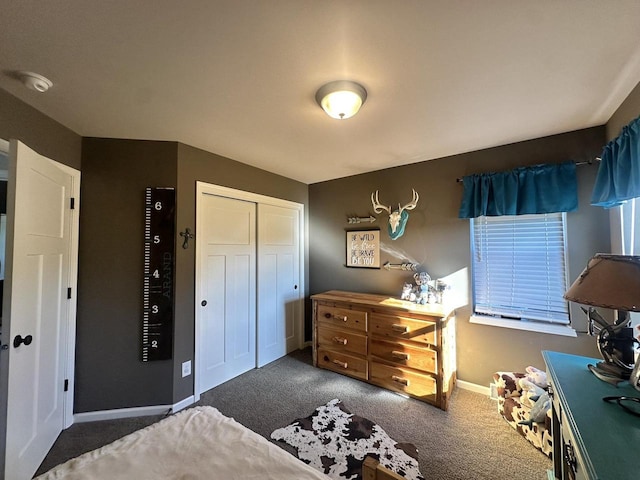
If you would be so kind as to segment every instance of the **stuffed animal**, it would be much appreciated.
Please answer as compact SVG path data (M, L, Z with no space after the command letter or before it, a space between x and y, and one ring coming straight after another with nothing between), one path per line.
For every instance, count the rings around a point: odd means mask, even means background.
M546 391L536 399L534 404L529 413L529 420L518 422L518 424L522 425L526 425L532 427L534 423L540 423L544 422L548 411L551 407L551 401L549 396Z
M546 372L538 369L532 366L526 367L527 379L541 388L546 389L548 385Z
M518 384L521 390L520 401L521 404L528 407L533 407L535 401L546 391L531 381L526 377L522 378L518 379Z
M420 272L413 275L417 285L416 290L416 297L415 302L421 304L425 304L429 302L430 292L429 286L428 284L431 278L426 272Z
M411 299L412 294L415 299L415 295L413 292L413 288L414 288L413 284L409 283L404 283L401 295L401 299L403 300L407 300L411 301Z

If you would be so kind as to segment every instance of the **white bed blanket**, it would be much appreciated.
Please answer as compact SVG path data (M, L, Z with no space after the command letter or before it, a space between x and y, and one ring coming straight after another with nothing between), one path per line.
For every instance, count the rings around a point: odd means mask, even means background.
M204 479L283 480L325 480L329 478L234 420L223 415L216 408L204 406L185 410L96 450L84 454L56 467L36 479L41 480L63 479L68 480L83 479L186 480Z

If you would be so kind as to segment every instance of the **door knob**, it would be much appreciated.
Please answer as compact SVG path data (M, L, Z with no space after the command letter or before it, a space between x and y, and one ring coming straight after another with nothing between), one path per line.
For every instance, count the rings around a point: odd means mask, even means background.
M28 335L23 338L22 339L21 335L17 335L14 339L13 344L14 348L18 348L22 343L26 346L27 346L31 344L33 339L32 335Z
M207 305L207 301L206 300L202 300L201 305L202 307L203 305L203 307Z

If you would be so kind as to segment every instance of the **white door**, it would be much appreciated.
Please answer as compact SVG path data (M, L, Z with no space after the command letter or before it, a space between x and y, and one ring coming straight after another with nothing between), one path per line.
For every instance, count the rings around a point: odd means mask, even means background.
M79 188L79 172L44 157L18 142L12 141L10 151L10 163L8 193L7 258L5 273L2 335L3 344L8 344L1 361L8 365L6 442L4 478L15 480L30 479L37 469L65 425L65 375L67 371L69 330L74 327L75 308L68 296L68 288L75 284L75 260L77 244L72 239L76 229L70 203L74 192Z
M198 395L255 367L256 357L256 208L254 203L231 199L203 193L199 198L197 229L199 254L199 302L197 339L199 343L198 356Z
M300 327L301 303L299 254L300 256L299 209L262 204L258 204L258 366L260 367L281 357L299 347L302 333Z

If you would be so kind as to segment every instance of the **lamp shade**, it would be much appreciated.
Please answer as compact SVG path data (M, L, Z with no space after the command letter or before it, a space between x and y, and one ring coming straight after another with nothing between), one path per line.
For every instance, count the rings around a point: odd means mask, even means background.
M587 266L565 294L563 298L577 303L620 310L640 312L640 256L604 254L599 253L590 259Z
M337 119L346 119L351 117L357 113L366 100L367 93L363 86L355 82L344 80L327 83L316 92L316 101L330 117Z

